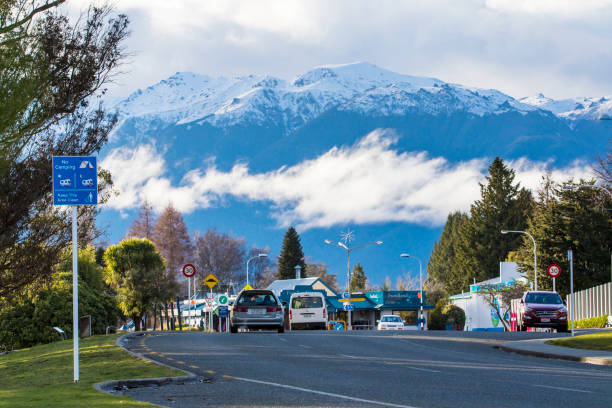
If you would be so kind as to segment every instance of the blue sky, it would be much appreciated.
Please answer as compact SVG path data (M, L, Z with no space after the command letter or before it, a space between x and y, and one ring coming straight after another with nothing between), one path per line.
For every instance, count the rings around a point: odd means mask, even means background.
M348 0L329 1L263 0L256 1L238 0L123 0L115 2L116 8L130 17L132 34L127 46L133 56L111 91L114 96L126 96L136 89L148 86L178 71L189 71L218 76L232 76L250 74L268 74L288 79L315 66L360 61L367 61L395 72L414 75L436 77L444 81L500 90L516 97L528 96L541 92L552 98L612 95L612 46L612 0L384 0L380 1ZM88 4L88 0L72 0L68 5L73 11Z

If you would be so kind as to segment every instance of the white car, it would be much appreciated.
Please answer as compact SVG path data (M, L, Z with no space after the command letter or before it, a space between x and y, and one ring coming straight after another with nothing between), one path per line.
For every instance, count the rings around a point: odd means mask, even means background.
M404 330L404 323L401 317L397 315L383 315L378 323L377 328L379 330Z

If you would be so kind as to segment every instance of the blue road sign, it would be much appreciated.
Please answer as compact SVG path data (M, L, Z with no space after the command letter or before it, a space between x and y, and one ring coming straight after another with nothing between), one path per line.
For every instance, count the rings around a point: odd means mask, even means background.
M354 305L352 304L348 304L343 305L344 312L345 311L353 311L354 309Z
M343 292L342 297L343 295L343 299L348 299L349 297L349 293L347 292Z
M97 204L97 166L96 157L78 156L55 156L52 158L53 178L53 197L54 205L93 205Z
M218 306L218 316L222 318L228 317L229 315L229 310L227 306Z

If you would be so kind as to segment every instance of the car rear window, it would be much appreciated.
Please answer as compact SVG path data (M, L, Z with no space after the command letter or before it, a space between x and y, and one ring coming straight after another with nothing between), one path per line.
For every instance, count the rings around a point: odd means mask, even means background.
M277 304L276 300L272 294L262 293L248 293L246 294L242 294L235 304L238 306L269 306Z
M292 300L291 306L293 309L314 308L323 308L322 297L294 297Z
M528 293L525 298L525 302L529 303L546 304L562 304L562 301L559 295L554 293Z

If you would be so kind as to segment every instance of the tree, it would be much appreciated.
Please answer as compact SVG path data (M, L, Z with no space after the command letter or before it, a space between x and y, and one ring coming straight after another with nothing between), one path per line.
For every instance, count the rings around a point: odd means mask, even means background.
M515 249L520 245L521 237L517 234L503 235L499 232L503 229L516 230L524 230L527 225L527 219L532 208L531 194L518 183L514 184L515 172L507 167L500 158L496 157L490 167L486 185L480 183L481 199L476 201L471 207L469 221L461 223L459 230L459 241L456 249L456 256L455 267L452 272L451 281L447 286L448 293L458 293L465 289L474 278L478 281L482 281L492 278L498 273L499 263L504 260L508 252Z
M218 278L220 285L229 285L230 282L236 283L245 279L245 240L241 238L235 238L230 234L224 234L218 233L214 230L207 230L204 235L196 233L194 237L194 258L198 272L203 278L211 273Z
M156 248L161 254L165 260L170 275L174 278L180 273L179 268L192 258L192 245L182 216L170 203L159 217L154 225L153 238Z
M295 266L301 266L301 275L303 278L307 277L307 269L299 236L294 227L290 227L287 231L284 236L281 252L278 259L278 279L293 279L295 276Z
M396 289L399 291L414 290L418 290L420 287L420 283L419 279L408 274L404 274L396 278Z
M582 290L610 281L610 254L612 250L612 213L607 209L612 208L612 197L601 193L592 180L589 184L582 180L576 184L572 184L571 180L563 184L580 185L590 184L594 187L583 187L566 190L554 184L549 194L540 194L533 213L529 220L527 230L535 239L537 246L538 276L538 290L552 290L552 280L546 273L546 267L553 263L561 265L562 273L556 280L556 290L563 296L569 293L570 286L569 275L569 263L567 259L567 250L572 248L574 255L574 290ZM525 236L513 258L533 282L533 244L530 238Z
M328 273L326 265L323 263L307 263L307 268L311 277L318 277L329 286L338 294L340 290L337 280L337 275Z
M612 189L610 188L612 184L612 139L609 139L610 146L604 157L599 156L597 166L595 167L595 171L598 177L604 185L608 192L612 194Z
M385 291L389 291L391 288L391 281L389 277L390 276L386 276L384 280L382 290Z
M106 251L104 257L106 268L105 280L116 292L120 307L123 313L134 321L136 330L140 330L140 322L145 313L151 311L151 306L163 299L162 289L167 277L166 266L162 257L156 250L154 244L148 239L135 238L123 239L118 245L110 246Z
M126 235L127 238L133 237L140 238L146 238L154 242L154 229L155 219L152 206L147 200L144 200L140 208L137 218L132 223L129 230Z
M456 212L448 215L446 223L440 237L439 241L434 244L434 248L428 262L427 269L428 275L430 280L441 283L445 289L458 286L452 281L459 276L455 268L457 247L459 244L459 231L462 224L468 221L468 217L466 213Z
M72 260L71 251L64 251L64 258L57 268L50 282L46 283L41 287L31 287L11 302L0 302L0 350L7 350L32 346L36 344L52 342L59 338L53 327L59 327L65 330L68 336L72 336ZM92 246L79 251L78 258L79 280L79 310L82 315L92 315L92 334L104 334L107 326L115 325L120 314L115 298L107 293L108 289L103 280L102 269L95 261L95 251Z
M514 281L509 284L491 284L487 286L481 286L479 290L478 295L494 310L497 317L502 324L505 331L509 331L510 325L509 319L510 319L509 313L511 306L511 300L521 298L525 291L529 289L529 286L523 282L519 281Z
M110 7L92 8L75 24L52 10L64 1L22 0L7 0L0 4L0 232L0 296L15 296L31 283L48 283L64 249L69 245L71 238L71 222L64 209L53 206L50 191L52 172L50 164L52 155L89 155L100 150L117 119L112 115L107 115L101 105L94 106L94 96L98 97L125 55L122 44L128 33L128 19L124 16L112 17ZM94 225L95 207L81 206L79 210L79 245L86 245L97 234ZM99 169L101 202L107 199L111 182L109 173Z
M367 278L364 271L362 266L358 263L354 266L352 276L350 283L350 292L365 292L367 285Z

